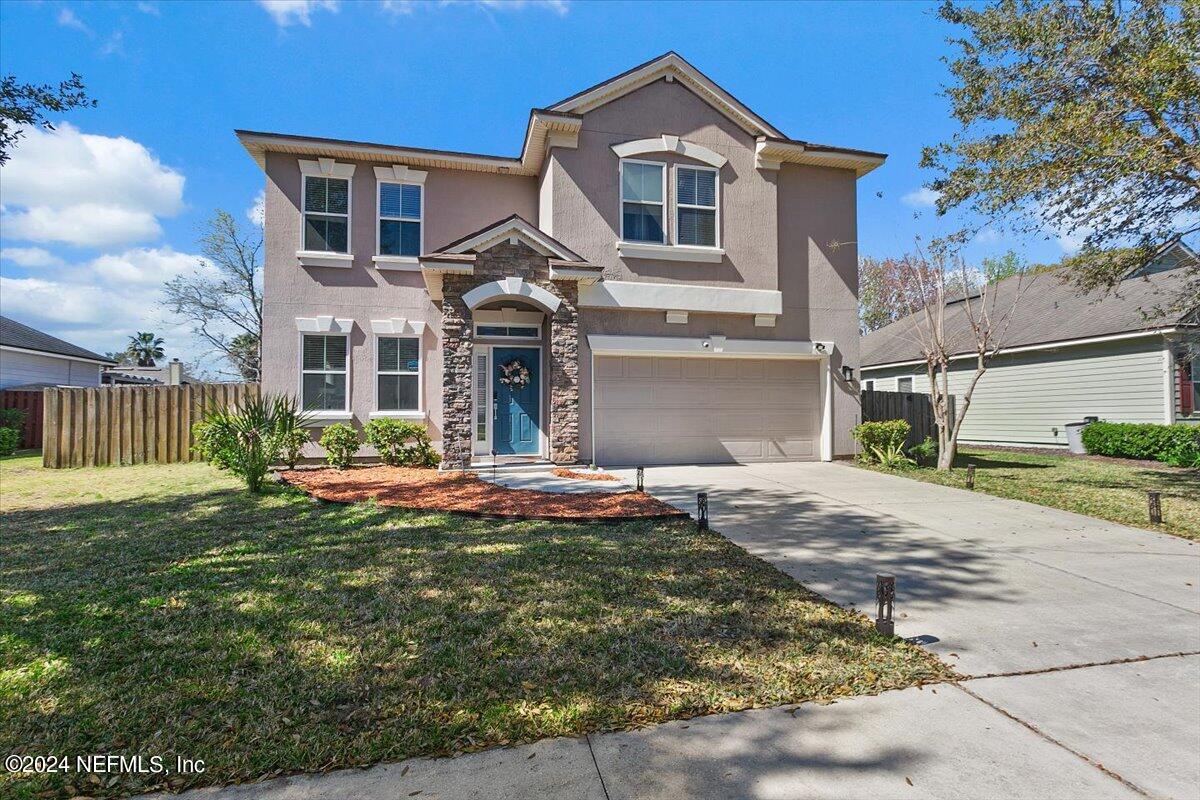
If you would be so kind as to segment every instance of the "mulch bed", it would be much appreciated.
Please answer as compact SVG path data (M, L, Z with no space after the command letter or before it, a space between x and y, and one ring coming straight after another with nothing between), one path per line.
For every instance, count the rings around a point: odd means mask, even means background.
M616 477L607 473L593 472L580 472L564 468L556 468L551 471L554 476L570 479L600 481L617 481Z
M447 511L476 516L521 519L586 522L627 519L687 518L686 513L641 492L595 492L567 494L508 488L485 481L470 473L381 466L345 469L295 470L281 472L282 479L321 500L344 503L362 502L373 499L380 504L418 510Z

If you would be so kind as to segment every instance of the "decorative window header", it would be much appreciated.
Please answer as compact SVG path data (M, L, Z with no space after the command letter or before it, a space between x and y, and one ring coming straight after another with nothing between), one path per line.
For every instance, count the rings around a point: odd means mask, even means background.
M353 331L354 319L336 319L331 316L323 315L311 318L295 318L297 330L301 332L322 333L338 333L347 334Z
M347 179L353 177L356 165L352 163L340 163L331 158L320 158L315 161L300 159L299 164L301 173L308 176Z
M702 162L717 168L723 167L728 159L707 147L694 142L690 142L673 135L665 134L657 138L637 140L614 145L611 148L615 154L622 158L641 154L663 152L673 152Z
M427 323L420 321L411 321L404 318L391 318L382 320L376 319L371 320L372 333L383 335L410 335L421 336Z
M414 169L401 165L393 165L385 167L374 166L375 178L380 181L421 184L425 182L428 172Z

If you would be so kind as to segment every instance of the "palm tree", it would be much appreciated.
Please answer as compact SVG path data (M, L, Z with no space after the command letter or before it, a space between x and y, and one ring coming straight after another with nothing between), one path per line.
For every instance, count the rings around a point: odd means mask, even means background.
M130 337L128 348L129 353L135 358L139 367L156 367L155 359L164 357L165 353L163 346L164 340L151 332L137 332L136 335Z

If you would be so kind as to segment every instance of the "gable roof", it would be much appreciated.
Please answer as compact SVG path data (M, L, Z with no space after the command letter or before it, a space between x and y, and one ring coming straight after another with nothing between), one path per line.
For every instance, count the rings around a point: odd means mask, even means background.
M1161 304L1188 280L1184 270L1174 270L1124 279L1113 291L1081 294L1076 286L1068 281L1062 269L1024 277L1021 281L1015 276L1001 281L990 289L997 312L1007 314L1016 293L1021 292L1002 344L1004 349L1056 343L1121 334L1141 333L1188 325L1192 311L1183 311L1148 320L1142 312ZM861 366L865 368L922 361L920 333L925 322L921 311L863 336L860 344ZM967 305L958 298L948 303L944 323L949 350L956 356L973 353L974 339L967 319Z
M438 254L464 254L473 250L484 250L504 239L514 236L522 239L533 249L543 255L566 262L585 263L585 259L517 214L513 214L508 217L488 225L457 240L439 249Z
M756 135L784 138L784 134L705 75L676 52L669 51L663 54L581 91L548 107L550 111L584 114L669 75L676 78L712 106L723 113L750 133Z
M235 129L235 135L260 168L265 168L266 152L394 163L403 161L406 165L537 176L549 147L575 141L582 126L582 115L652 82L669 77L680 82L715 109L758 138L759 151L769 150L769 157L762 161L777 168L780 160L852 169L860 176L881 164L886 155L878 153L809 143L787 138L783 133L672 50L622 73L607 79L546 108L531 109L520 154L516 157L390 145L359 141Z
M70 357L76 359L108 364L116 364L111 359L35 329L4 316L0 316L0 346L9 347Z

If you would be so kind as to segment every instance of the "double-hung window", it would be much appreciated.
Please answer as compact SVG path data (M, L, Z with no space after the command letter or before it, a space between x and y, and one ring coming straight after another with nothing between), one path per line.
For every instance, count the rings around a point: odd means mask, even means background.
M623 160L620 164L622 216L621 237L623 241L665 244L664 225L665 191L665 164L630 160Z
M350 181L347 179L304 175L304 225L303 246L305 251L348 253L349 232Z
M348 337L344 335L320 335L304 334L303 338L302 351L302 404L305 409L324 411L348 411Z
M715 169L676 166L676 244L684 245L718 247L717 190L717 173Z
M379 211L378 230L379 255L415 257L421 255L422 241L422 186L418 184L379 182L378 207Z
M380 336L377 340L377 406L379 411L407 411L416 412L420 410L420 340L416 337L390 337Z

